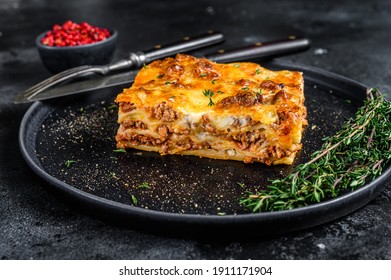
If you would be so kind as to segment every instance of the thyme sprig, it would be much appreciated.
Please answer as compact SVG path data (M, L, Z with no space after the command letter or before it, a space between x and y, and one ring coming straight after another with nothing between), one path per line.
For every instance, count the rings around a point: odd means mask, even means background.
M369 89L363 106L358 110L353 118L345 122L340 131L334 135L323 139L324 143L321 149L312 154L310 161L297 166L292 173L283 179L272 181L268 188L255 194L249 193L247 197L242 198L240 202L244 207L254 212L286 210L305 206L336 197L343 192L353 191L379 176L384 168L391 162L391 105L377 89Z
M209 98L209 102L208 106L212 106L215 105L215 104L212 99L213 95L214 97L214 92L212 90L208 89L204 90L203 89L203 94L204 96Z

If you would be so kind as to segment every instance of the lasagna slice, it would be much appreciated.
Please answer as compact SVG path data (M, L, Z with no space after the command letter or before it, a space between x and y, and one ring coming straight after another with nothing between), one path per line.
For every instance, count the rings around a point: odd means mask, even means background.
M307 123L303 91L304 87L302 73L289 71L270 71L257 64L244 62L240 63L218 64L203 58L198 59L188 55L179 54L174 58L154 61L140 70L132 86L118 95L116 101L119 105L118 121L119 125L116 138L118 148L131 148L158 152L163 155L171 154L192 155L217 159L244 161L250 163L255 161L267 164L292 164L296 154L302 148L301 141L303 129Z

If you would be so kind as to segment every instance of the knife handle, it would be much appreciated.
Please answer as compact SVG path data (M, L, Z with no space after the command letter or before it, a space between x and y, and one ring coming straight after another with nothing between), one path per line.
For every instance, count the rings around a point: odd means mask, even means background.
M297 38L294 36L289 36L288 38L280 40L272 41L261 43L256 43L252 45L236 49L226 51L224 50L220 50L216 53L205 55L206 58L219 63L224 62L245 61L251 59L268 59L283 55L295 53L306 50L310 47L310 40L306 38Z

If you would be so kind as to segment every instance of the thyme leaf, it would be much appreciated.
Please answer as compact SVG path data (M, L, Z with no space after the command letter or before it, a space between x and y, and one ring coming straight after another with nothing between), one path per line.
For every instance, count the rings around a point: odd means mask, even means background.
M131 194L131 199L134 206L135 204L135 207L138 203L138 201L135 195Z
M262 95L262 88L261 90L260 88L258 92L253 92L257 95Z
M110 109L117 109L118 107L118 105L114 104L111 105L107 108Z
M120 153L126 153L126 150L122 148L117 149L113 150L113 152Z
M345 122L340 131L332 136L325 138L322 148L312 154L311 160L294 168L293 172L283 179L272 181L266 190L254 194L250 193L239 201L244 207L254 212L286 210L305 206L336 197L344 192L353 191L362 186L367 182L381 175L382 171L391 161L391 102L386 100L382 94L376 89L368 89L367 96L364 106L360 107L353 118Z
M78 161L72 160L68 160L65 162L65 166L68 168L73 164L77 162Z
M119 179L116 174L115 172L110 172L110 177L115 178L113 179L119 180Z
M146 182L144 182L140 184L137 188L142 189L149 189L150 187L150 185Z

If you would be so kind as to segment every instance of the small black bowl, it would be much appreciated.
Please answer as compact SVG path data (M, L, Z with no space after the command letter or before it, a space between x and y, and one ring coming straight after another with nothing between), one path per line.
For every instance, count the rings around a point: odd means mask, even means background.
M60 47L43 45L41 42L42 38L46 35L47 31L39 35L36 39L36 45L41 58L44 64L49 71L53 73L57 73L65 70L71 68L84 65L102 65L110 63L116 47L117 37L117 30L110 30L111 36L104 40L94 43L84 45Z

